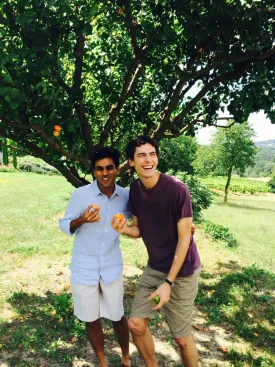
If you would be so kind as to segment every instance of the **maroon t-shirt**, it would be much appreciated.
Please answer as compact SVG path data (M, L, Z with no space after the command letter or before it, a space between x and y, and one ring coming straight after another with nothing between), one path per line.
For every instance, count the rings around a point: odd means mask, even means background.
M169 273L174 257L175 251L178 241L178 237L177 224L180 219L186 217L192 217L192 208L189 190L185 184L173 177L164 174L160 174L157 184L152 189L147 189L139 179L133 182L130 187L129 200L127 206L127 210L138 218L140 231L141 236L146 246L149 257L148 264L154 269L165 273ZM188 276L193 274L196 269L200 267L200 260L195 241L191 235L189 248L184 263L177 276Z

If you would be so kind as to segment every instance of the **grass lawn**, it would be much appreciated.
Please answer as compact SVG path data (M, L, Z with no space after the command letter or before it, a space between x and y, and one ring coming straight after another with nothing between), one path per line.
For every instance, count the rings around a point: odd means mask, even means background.
M210 207L204 211L204 218L218 224L228 227L230 231L236 239L239 245L234 251L247 265L255 264L263 268L275 271L275 194L249 195L245 195L229 194L228 203L223 203L223 193L216 193L214 196L214 201Z
M70 274L68 269L72 247L72 240L58 229L58 220L62 215L73 188L63 177L21 173L0 173L0 310L0 367L67 367L95 366L95 361L85 335L84 325L73 318L69 281ZM214 204L205 213L206 218L216 223L226 225L238 240L239 246L233 249L213 241L197 226L196 237L202 261L200 288L196 304L196 311L201 317L196 319L195 332L200 354L200 366L275 367L274 343L275 335L274 275L271 271L274 254L274 196L234 196L229 196L229 204L224 205L220 197L216 195ZM129 313L140 271L146 263L146 253L142 240L134 240L122 236L121 244L125 265L131 270L125 278L125 300L126 316ZM159 366L181 366L178 360L178 353L166 329L163 314L159 313L150 324L156 343L156 349ZM120 358L113 331L109 322L103 321L105 335L109 364L118 365ZM132 367L141 367L142 363L137 354L133 352Z

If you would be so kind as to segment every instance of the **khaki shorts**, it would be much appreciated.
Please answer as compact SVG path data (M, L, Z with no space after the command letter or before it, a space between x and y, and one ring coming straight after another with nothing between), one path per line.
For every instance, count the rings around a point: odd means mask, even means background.
M200 272L200 268L195 271L193 275L185 277L177 277L173 287L171 289L171 296L169 302L164 305L163 308L169 328L173 337L176 338L185 338L191 334L191 325L194 303L198 290L198 280ZM153 269L148 265L147 265L139 282L132 308L130 318L154 318L157 311L151 310L154 306L152 301L148 300L148 296L152 293L165 281L167 274Z
M119 321L124 314L123 299L123 273L119 278L113 282L107 285L103 283L101 277L99 285L84 285L71 282L71 286L74 305L74 314L82 321L91 322L103 317L113 321Z

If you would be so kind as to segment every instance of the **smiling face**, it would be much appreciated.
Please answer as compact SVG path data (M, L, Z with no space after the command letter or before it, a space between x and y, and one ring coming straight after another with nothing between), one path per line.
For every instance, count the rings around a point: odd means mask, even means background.
M133 167L140 178L145 180L156 177L157 173L156 170L158 162L158 158L155 147L148 143L145 144L140 146L141 147L136 147L136 149L134 155L134 160L129 160L129 163L131 167Z
M93 170L93 174L97 181L99 189L104 193L108 191L114 191L115 183L115 181L120 171L118 167L116 167L112 158L105 158L103 159L97 160L95 163L95 167Z

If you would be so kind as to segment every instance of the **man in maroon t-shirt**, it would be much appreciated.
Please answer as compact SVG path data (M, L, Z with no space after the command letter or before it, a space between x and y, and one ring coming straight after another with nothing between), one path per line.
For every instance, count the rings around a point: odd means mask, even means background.
M198 278L200 270L200 260L196 245L191 234L192 216L192 209L189 191L184 183L170 176L156 172L158 161L158 147L156 142L147 136L140 136L128 143L126 151L130 166L134 169L140 178L131 184L127 210L133 214L133 225L129 227L125 220L113 219L113 227L119 232L136 238L141 236L147 248L149 259L139 283L133 304L129 321L129 327L135 343L147 366L153 367L157 366L153 339L148 328L148 321L155 316L156 311L163 307L169 328L180 349L181 357L185 367L198 366L198 353L191 334L191 322L194 302L198 288ZM159 302L154 308L152 300L155 296L159 296Z

